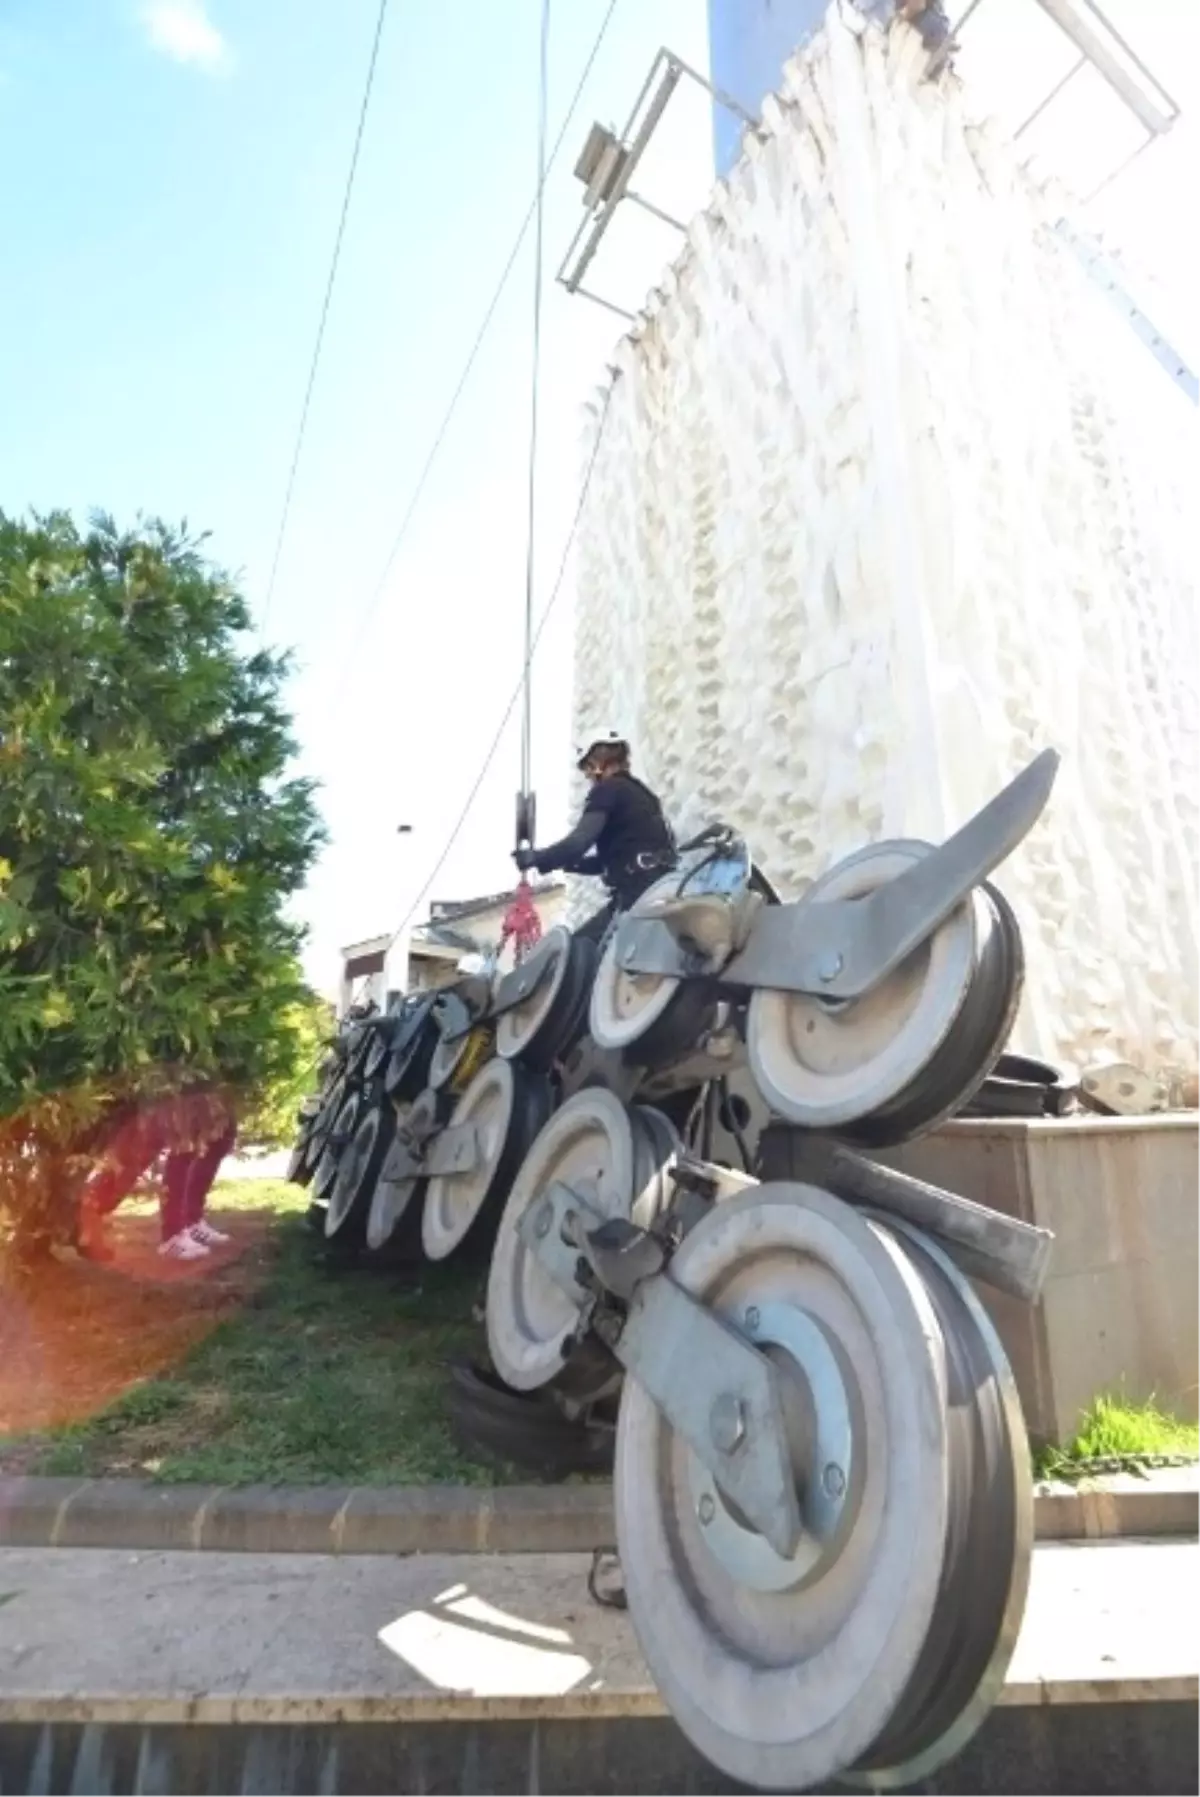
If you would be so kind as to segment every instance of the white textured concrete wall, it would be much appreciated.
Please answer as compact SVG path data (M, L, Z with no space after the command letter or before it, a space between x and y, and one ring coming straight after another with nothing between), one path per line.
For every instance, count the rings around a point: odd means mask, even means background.
M618 378L592 422L603 425L579 540L576 708L579 733L610 720L631 732L639 764L684 828L719 815L745 830L771 877L792 895L834 860L871 839L943 836L1047 742L1065 754L1051 813L1000 876L1023 921L1030 974L1018 1045L1076 1064L1109 1052L1188 1070L1196 1068L1197 650L1187 487L1196 477L1196 414L1047 226L1063 210L1021 170L1009 149L971 121L957 81L924 82L925 53L908 27L858 36L834 16L766 109L765 131L691 228L683 255L617 354Z

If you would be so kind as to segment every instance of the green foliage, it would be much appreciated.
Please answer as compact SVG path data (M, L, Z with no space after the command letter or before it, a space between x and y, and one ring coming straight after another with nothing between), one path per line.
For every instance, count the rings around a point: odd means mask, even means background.
M285 900L301 886L321 840L310 782L286 777L294 746L280 696L287 660L252 649L248 609L230 580L201 556L201 541L152 521L125 535L99 515L84 533L63 513L21 522L0 515L0 1210L33 1203L31 1163L49 1151L77 1148L116 1098L149 1095L203 1077L255 1094L295 1075L296 1037L279 1019L307 1001L296 958L301 932L284 917Z
M1099 1394L1082 1414L1075 1437L1063 1447L1044 1448L1036 1459L1037 1476L1068 1481L1087 1475L1088 1463L1097 1460L1129 1461L1132 1468L1139 1456L1182 1455L1195 1459L1200 1453L1200 1431L1194 1423L1185 1422L1160 1409L1153 1401L1132 1405L1115 1394Z
M292 1186L282 1193L289 1210L275 1226L273 1265L255 1303L220 1325L167 1375L133 1388L95 1418L20 1441L23 1462L32 1472L72 1476L152 1476L163 1482L265 1483L394 1485L450 1482L484 1485L521 1479L519 1471L485 1467L459 1452L446 1421L446 1359L471 1353L478 1334L470 1315L479 1272L450 1262L426 1267L419 1286L369 1276L360 1266L334 1271L316 1253L311 1232L295 1210L298 1191ZM267 1203L268 1181L237 1181L239 1203ZM214 1193L213 1216L219 1221L231 1185Z
M336 1029L335 1006L308 990L303 998L286 1007L278 1019L281 1047L286 1048L289 1057L275 1077L265 1084L242 1118L238 1144L244 1148L274 1149L290 1145L295 1138L300 1105L316 1090L316 1073Z

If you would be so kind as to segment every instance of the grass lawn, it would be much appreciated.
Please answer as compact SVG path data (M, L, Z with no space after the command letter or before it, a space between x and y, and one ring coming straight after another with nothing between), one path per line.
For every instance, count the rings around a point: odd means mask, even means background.
M210 1214L234 1236L233 1247L199 1271L158 1261L156 1204L149 1198L121 1207L116 1268L65 1260L54 1265L41 1292L0 1307L0 1470L50 1475L151 1477L172 1482L404 1485L426 1483L493 1484L523 1478L476 1463L457 1451L445 1422L446 1358L479 1350L482 1331L470 1316L483 1270L446 1264L425 1267L417 1284L363 1264L338 1269L325 1261L304 1219L308 1196L285 1182L244 1178L214 1190ZM1103 1396L1090 1407L1072 1444L1035 1455L1036 1476L1066 1480L1085 1476L1088 1458L1152 1453L1198 1455L1198 1430L1147 1405L1130 1406Z
M142 1381L85 1421L0 1442L0 1458L30 1474L151 1476L163 1481L400 1484L444 1482L491 1484L501 1476L458 1453L443 1420L446 1357L479 1346L480 1331L470 1318L481 1270L442 1265L425 1268L418 1286L364 1267L332 1268L320 1258L316 1240L304 1222L305 1194L280 1182L244 1179L215 1189L210 1214L237 1234L239 1211L270 1216L243 1257L237 1301L177 1363Z

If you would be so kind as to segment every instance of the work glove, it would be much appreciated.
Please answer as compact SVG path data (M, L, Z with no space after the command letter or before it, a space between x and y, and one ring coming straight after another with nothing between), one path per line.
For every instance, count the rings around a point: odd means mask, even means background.
M519 848L513 852L513 860L519 872L523 874L530 871L537 871L537 852L528 848Z

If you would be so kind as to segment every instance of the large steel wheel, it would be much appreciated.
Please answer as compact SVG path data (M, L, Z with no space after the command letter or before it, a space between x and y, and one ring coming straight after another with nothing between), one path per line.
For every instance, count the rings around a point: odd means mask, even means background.
M432 1090L452 1092L456 1097L464 1091L479 1070L491 1056L493 1048L493 1034L489 1027L477 1026L453 1039L440 1036L431 1056L428 1074L428 1085Z
M460 1248L484 1245L499 1223L499 1214L518 1167L550 1112L550 1091L544 1079L507 1060L495 1057L476 1075L456 1105L447 1127L467 1127L475 1132L476 1163L468 1173L441 1173L430 1178L423 1208L422 1236L425 1254L432 1260L443 1260Z
M431 1059L440 1035L433 1013L434 998L430 996L410 1004L402 1014L392 1043L390 1055L384 1078L387 1095L398 1103L409 1102L417 1098L426 1085Z
M371 1082L383 1074L390 1058L392 1041L394 1034L394 1023L392 1019L380 1020L373 1033L363 1061L363 1075L364 1083Z
M556 926L545 935L530 959L546 968L530 998L500 1014L496 1031L496 1054L508 1060L521 1059L528 1067L546 1072L565 1049L582 1022L596 965L596 950L589 938L575 936L564 926Z
M364 1238L373 1194L396 1128L395 1112L388 1105L377 1105L367 1111L359 1123L352 1140L342 1157L329 1199L325 1222L326 1239L358 1245Z
M1024 967L1019 932L1008 906L994 887L978 887L935 933L880 985L855 1001L830 1001L814 996L760 988L751 996L745 1036L751 1069L762 1095L776 1113L791 1122L877 1147L900 1142L928 1129L966 1103L1000 1055L1014 1020ZM809 890L805 904L864 897L932 851L924 843L892 842L872 846L838 864Z
M350 1092L350 1086L344 1070L339 1070L327 1084L321 1096L320 1106L313 1122L312 1139L318 1161L328 1141L335 1123Z
M350 1036L348 1043L345 1070L351 1084L359 1084L363 1080L367 1060L373 1047L375 1033L371 1023L364 1022L356 1027Z
M1028 1450L1011 1376L994 1334L967 1285L938 1251L810 1186L761 1186L717 1206L686 1238L671 1263L671 1276L762 1349L778 1369L804 1530L795 1555L783 1559L727 1502L703 1462L676 1434L633 1376L626 1381L619 1418L614 1490L618 1540L631 1616L647 1663L672 1715L699 1750L731 1778L762 1789L813 1790L852 1770L856 1781L887 1790L928 1776L968 1740L1000 1688L1023 1608L1033 1532Z
M886 1732L854 1770L856 1782L872 1790L895 1791L924 1781L960 1753L998 1700L1017 1641L1027 1599L1034 1537L1032 1470L1023 1413L1011 1368L992 1322L970 1284L947 1253L910 1225L878 1216L874 1221L902 1243L933 1301L947 1351L947 1405L951 1442L949 1473L956 1496L934 1619L922 1658Z
M518 1229L526 1212L540 1203L550 1184L580 1185L598 1217L631 1217L643 1226L655 1222L665 1200L665 1183L647 1124L609 1091L589 1088L578 1093L554 1114L535 1140L515 1179L499 1225L489 1273L486 1314L489 1347L497 1372L514 1390L531 1391L561 1377L581 1333L585 1294L574 1297L557 1285L522 1239Z
M600 956L593 984L589 1008L589 1034L601 1049L626 1051L642 1041L668 1011L684 985L681 980L666 976L631 973L619 966L615 931L610 933ZM676 891L680 877L675 873L652 885L643 896L643 903Z
M313 1175L320 1150L316 1137L316 1116L305 1119L301 1124L291 1151L285 1176L288 1182L304 1186L309 1183Z
M329 1200L338 1175L341 1158L354 1136L364 1110L364 1103L360 1091L348 1091L343 1099L327 1133L311 1186L311 1197L314 1202L325 1203Z

